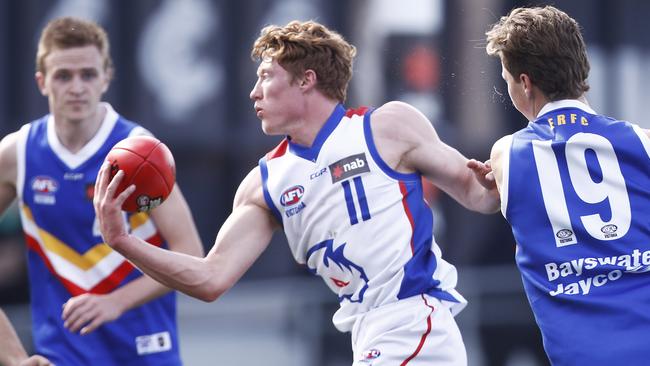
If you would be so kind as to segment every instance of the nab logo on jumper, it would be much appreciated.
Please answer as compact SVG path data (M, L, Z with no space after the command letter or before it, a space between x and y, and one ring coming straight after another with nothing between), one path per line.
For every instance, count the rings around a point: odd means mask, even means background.
M334 163L329 166L331 174L333 184L344 179L366 172L370 171L366 157L364 153L349 156Z
M351 302L362 303L364 294L368 286L368 279L363 268L346 258L344 253L345 243L333 250L333 240L329 239L317 244L310 248L306 255L309 271L331 281L326 281L328 285L338 293L338 298L340 302L346 299ZM316 258L315 268L312 268L308 263L315 263L310 260L313 255L320 256Z

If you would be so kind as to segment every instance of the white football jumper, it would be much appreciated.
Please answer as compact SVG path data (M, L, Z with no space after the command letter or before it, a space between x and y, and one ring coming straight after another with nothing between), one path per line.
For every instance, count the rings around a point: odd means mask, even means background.
M379 156L374 144L370 127L371 110L364 108L346 111L342 105L338 105L317 136L311 147L300 146L287 137L272 151L260 160L265 199L271 210L282 225L295 260L323 279L330 289L338 295L340 308L333 317L334 324L340 331L350 331L358 319L370 310L408 298L425 294L441 300L456 314L465 306L466 300L455 290L457 275L455 267L441 258L441 252L432 235L433 221L432 213L422 196L422 178L419 173L405 174L394 171Z

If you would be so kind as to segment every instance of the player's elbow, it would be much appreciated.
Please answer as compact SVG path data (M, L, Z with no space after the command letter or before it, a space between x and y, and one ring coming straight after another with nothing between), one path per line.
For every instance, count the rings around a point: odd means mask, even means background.
M500 212L501 208L501 204L500 199L496 199L492 200L488 207L484 210L487 211L483 213L487 214L494 214Z
M191 294L194 297L202 301L207 302L213 302L216 300L225 292L210 286L205 286L198 289Z
M205 302L213 302L215 301L228 290L232 287L232 284L226 281L211 278L210 280L206 281L203 285L198 287L194 295L197 298Z
M204 290L200 290L200 291L194 294L194 297L202 301L207 302L213 302L217 300L221 295L223 293L221 293L214 291Z

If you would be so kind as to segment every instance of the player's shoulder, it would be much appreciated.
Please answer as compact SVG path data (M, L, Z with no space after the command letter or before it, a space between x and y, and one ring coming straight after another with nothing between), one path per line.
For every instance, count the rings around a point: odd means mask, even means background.
M649 139L650 137L650 131L649 129L641 128L641 130Z
M242 181L239 186L235 195L234 204L235 207L248 204L253 204L262 206L265 205L263 189L263 184L261 168L258 166L252 169Z
M400 101L389 101L376 109L373 113L373 119L392 119L396 117L407 117L412 116L421 115L420 111L413 106L407 103Z
M13 155L15 158L16 152L16 146L18 142L19 136L21 131L19 130L8 134L0 140L0 153L2 157L9 155Z
M491 154L497 153L501 154L506 149L509 147L512 141L513 135L505 135L497 140L493 145L492 148L492 152Z
M140 136L150 136L155 137L153 133L142 126L139 122L129 119L115 110L109 102L101 102L100 105L104 108L106 115L102 123L107 124L113 134L125 137Z
M136 124L134 124L131 128L131 129L128 135L129 137L138 136L146 136L155 137L152 132L141 126Z
M503 165L503 158L505 154L508 154L509 148L512 142L513 135L505 135L496 141L493 145L490 154L490 159L493 171L494 170L499 172L496 174L501 174L500 172Z
M399 101L391 101L379 107L373 112L371 120L371 127L373 135L377 138L385 138L389 140L397 140L410 143L409 145L416 144L420 144L424 139L429 140L436 134L432 124L423 113L413 106L407 103Z
M407 103L399 101L390 101L377 108L373 113L372 116L373 125L382 126L393 129L396 127L403 128L416 128L426 124L429 125L428 120L420 110Z
M17 165L17 146L20 135L20 130L11 133L7 135L0 140L0 178L2 181L13 180Z
M112 127L113 133L117 133L128 137L139 136L150 136L155 137L153 133L139 124L139 123L128 119L123 116L118 114L115 111L112 118L115 118L113 129Z

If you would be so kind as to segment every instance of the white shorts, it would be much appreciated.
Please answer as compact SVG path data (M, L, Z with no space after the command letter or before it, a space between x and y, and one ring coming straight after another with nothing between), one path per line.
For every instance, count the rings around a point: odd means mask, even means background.
M420 365L433 366L467 366L466 350L459 330L448 305L433 297L426 295L419 295L374 309L359 319L354 325L352 331L352 345L354 356L353 366L416 366Z

